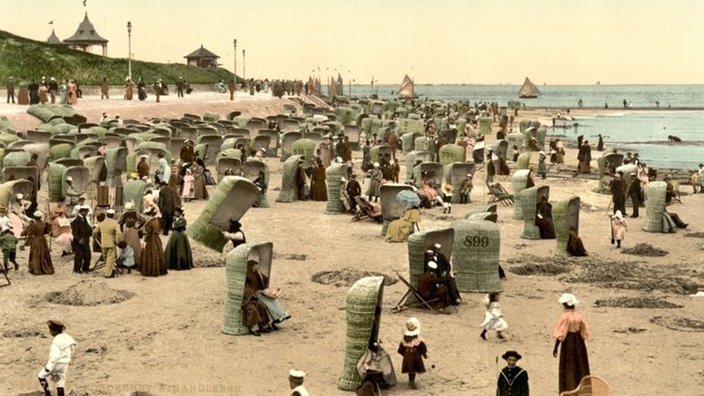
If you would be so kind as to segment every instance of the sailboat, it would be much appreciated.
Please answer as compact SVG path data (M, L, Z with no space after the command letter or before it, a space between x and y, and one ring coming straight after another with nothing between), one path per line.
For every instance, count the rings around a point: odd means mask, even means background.
M401 86L398 92L398 96L401 98L416 98L414 87L414 81L406 74L401 84Z
M518 93L519 98L537 98L540 92L536 86L530 81L528 77L526 77L524 82Z

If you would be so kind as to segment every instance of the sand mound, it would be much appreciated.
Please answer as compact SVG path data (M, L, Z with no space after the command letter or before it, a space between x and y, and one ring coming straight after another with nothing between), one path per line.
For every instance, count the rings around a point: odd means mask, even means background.
M691 232L683 235L686 237L697 238L704 238L704 232Z
M682 308L683 306L666 301L661 299L644 297L616 297L618 298L602 299L596 300L594 304L597 307L609 307L632 308Z
M658 248L654 247L647 243L640 243L631 248L627 248L622 250L622 254L627 254L643 256L658 257L664 256L668 254L668 252Z
M303 261L307 260L307 255L303 254L294 254L288 253L280 254L274 253L273 255L273 259L292 260L299 261Z
M339 287L348 287L354 284L358 280L365 277L374 276L384 276L384 285L387 286L392 285L398 282L398 279L381 273L375 272L361 271L346 269L341 270L318 272L312 276L312 281L326 285L333 285Z
M569 272L570 268L566 266L550 263L530 263L515 267L509 268L509 272L519 275L554 275Z
M668 316L657 316L650 319L650 322L667 328L672 330L688 332L704 332L704 321L681 317L679 316L670 315Z
M2 336L7 338L14 337L18 338L35 337L41 337L47 335L42 332L35 329L10 329L3 331Z
M128 291L111 289L104 281L97 282L91 281L82 281L70 287L64 292L52 292L47 295L47 301L58 304L80 306L89 306L105 304L115 304L126 300L134 296L134 293Z

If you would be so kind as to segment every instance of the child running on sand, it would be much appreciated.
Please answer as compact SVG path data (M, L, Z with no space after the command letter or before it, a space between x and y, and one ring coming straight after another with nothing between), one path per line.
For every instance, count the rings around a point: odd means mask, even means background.
M508 326L502 315L499 303L499 293L490 293L485 298L486 309L484 321L480 325L483 329L480 336L483 340L486 340L486 334L488 330L496 330L498 339L503 339L505 338L502 332L508 328Z
M615 214L612 216L611 221L612 232L611 237L611 244L616 243L616 248L621 248L621 241L624 239L627 228L627 224L620 210L617 210Z
M427 359L427 347L420 335L420 323L417 318L411 317L405 323L403 327L403 340L400 344L397 352L403 356L402 367L402 373L408 373L409 381L409 385L414 389L418 389L415 380L416 374L426 372L423 359Z

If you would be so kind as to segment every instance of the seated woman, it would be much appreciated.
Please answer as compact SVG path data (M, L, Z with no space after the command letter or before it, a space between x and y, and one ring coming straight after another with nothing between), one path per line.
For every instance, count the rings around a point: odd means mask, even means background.
M445 212L447 212L449 206L443 199L436 189L434 188L429 180L424 178L421 183L422 183L421 192L427 199L432 205L438 204L443 206Z
M243 317L243 323L249 328L252 335L256 336L260 336L262 332L266 333L271 332L271 327L268 325L269 319L266 308L258 299L255 294L255 290L245 284L243 295L243 300L241 305Z
M417 224L421 220L420 211L417 207L410 207L405 210L401 218L394 220L389 224L385 238L386 242L405 242L410 234L418 227Z
M270 327L274 330L278 330L277 324L278 324L292 317L287 314L277 299L281 293L280 289L275 290L268 288L268 277L260 272L257 261L249 260L247 263L247 270L245 286L250 288L254 291L254 295L260 303L264 305L271 320Z

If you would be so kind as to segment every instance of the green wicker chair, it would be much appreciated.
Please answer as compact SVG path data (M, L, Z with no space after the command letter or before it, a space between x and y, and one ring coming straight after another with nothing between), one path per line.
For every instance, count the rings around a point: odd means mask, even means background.
M654 181L647 184L645 190L646 199L645 203L646 209L646 217L641 229L647 232L663 232L663 214L665 210L666 188L667 186L665 182L661 181Z
M266 152L267 157L278 157L278 150L280 146L279 141L280 137L279 132L273 130L263 129L259 130L257 136L255 136L255 142L258 136L265 136L269 137L270 141L267 147L267 154Z
M246 327L243 322L242 303L244 292L247 270L247 262L253 260L258 262L259 271L270 279L272 266L273 250L273 242L265 242L263 243L248 243L240 245L229 252L226 257L227 297L224 321L221 331L225 334L234 335L245 335L250 333L250 329Z
M27 199L31 197L34 192L36 192L36 189L32 182L27 180L12 180L0 184L0 206L3 206L8 209L10 201L14 198L16 194L23 194Z
M432 158L432 154L428 151L412 151L406 154L406 182L410 181L413 177L413 168L417 160L424 162L430 162Z
M552 212L554 225L556 236L556 243L555 254L558 256L570 256L567 250L570 230L579 235L579 225L580 199L578 196L573 196L560 201L553 205Z
M499 292L503 290L499 276L500 236L498 224L488 221L480 221L458 220L451 223L451 227L455 229L452 254L453 269L456 274L457 287L460 292L477 292L486 293Z
M389 145L385 144L374 146L370 149L370 155L372 163L376 162L380 162L383 157L388 163L392 158L391 149Z
M382 215L382 224L381 235L385 237L390 222L400 218L406 208L400 205L396 200L396 195L401 191L408 190L412 190L412 187L406 184L399 184L387 183L380 186L380 196Z
M456 204L460 202L460 193L461 187L468 174L474 175L475 169L475 164L472 162L456 162L444 166L444 180L452 185L453 188L452 203Z
M513 220L523 220L522 207L520 203L520 192L526 189L529 177L530 177L530 170L525 169L520 169L513 173L512 179L513 194L519 200L519 204L515 205L514 207Z
M524 223L524 229L521 238L526 239L540 239L540 232L539 228L535 223L535 218L537 210L537 204L543 196L549 197L549 186L536 186L522 190L518 195L519 197L519 203L522 207L522 212Z
M304 168L308 169L314 165L313 162L317 145L315 141L310 139L305 138L301 138L292 144L291 149L292 155L300 156L303 157L305 163Z
M259 198L260 192L254 184L245 178L237 176L226 176L218 184L204 208L194 223L186 230L190 238L219 253L228 241L220 232L229 228L229 219L240 220Z
M275 202L290 203L298 199L297 194L297 189L295 181L296 173L299 161L302 156L294 155L287 158L283 165L282 186L279 195Z
M481 134L486 135L490 135L492 132L492 128L491 128L493 120L491 117L481 117L479 121L479 129Z
M415 142L416 136L414 133L410 132L402 135L401 138L402 146L402 150L404 154L407 154L415 150Z
M465 155L466 151L464 147L456 144L445 144L439 149L438 156L439 156L438 161L444 166L454 163L461 163L465 161Z
M282 151L280 159L283 162L287 160L291 156L293 152L293 143L298 140L303 138L302 132L287 132L282 135L282 148L281 146Z
M378 276L376 277L366 277L359 280L351 287L347 295L346 317L347 321L347 326L345 352L343 371L337 385L339 389L346 391L353 391L363 382L356 367L358 361L367 350L370 344L378 340L381 318L381 312L383 296L384 277Z
M452 257L454 235L455 231L453 228L436 229L416 232L410 235L407 242L409 267L409 281L414 288L418 289L418 279L425 269L425 251L431 248L434 244L438 243L442 244L440 250L448 259ZM410 293L407 298L402 299L397 306L398 308L404 305L408 306L418 302L414 295Z
M230 175L238 176L242 176L242 164L240 158L222 157L221 156L217 159L216 170L218 177L218 181L222 180L222 178L226 176L227 170L230 170Z
M443 173L444 169L442 164L437 162L425 162L420 164L413 167L413 175L415 179L417 189L422 187L422 179L425 177L429 179L435 186L441 186L443 179Z
M607 167L610 168L615 169L622 164L624 156L625 155L612 152L606 152L597 159L599 180L599 184L596 192L603 193L610 193L605 179L606 175L606 171Z
M327 192L328 199L327 200L326 213L331 214L342 214L346 213L346 209L341 199L341 193L340 189L341 185L340 181L342 177L346 177L348 172L346 164L332 163L326 170L326 179L328 187Z
M529 169L530 165L531 158L531 154L530 152L526 152L519 155L517 163L518 167L518 169Z
M254 182L259 176L260 172L264 172L264 182L268 187L270 178L268 165L264 162L257 160L246 160L242 165L242 176L250 181ZM257 201L260 208L269 208L267 194L260 194L259 198Z

